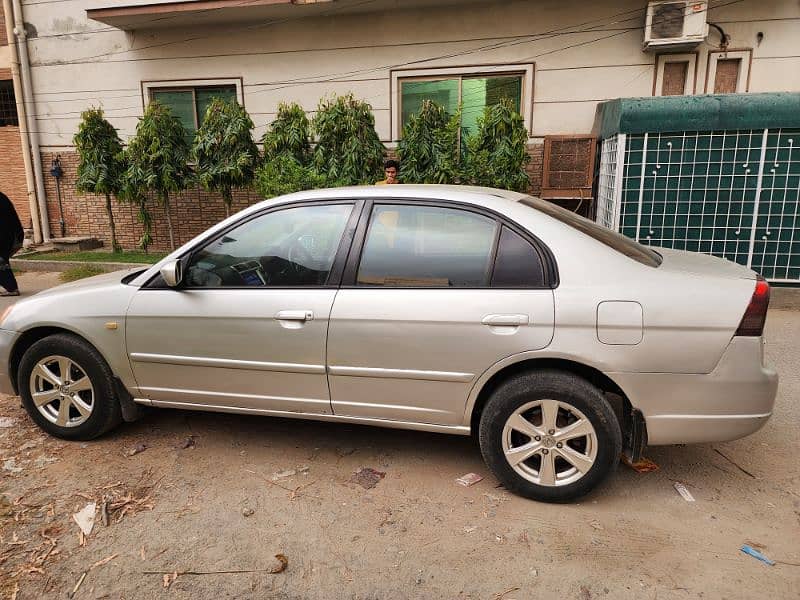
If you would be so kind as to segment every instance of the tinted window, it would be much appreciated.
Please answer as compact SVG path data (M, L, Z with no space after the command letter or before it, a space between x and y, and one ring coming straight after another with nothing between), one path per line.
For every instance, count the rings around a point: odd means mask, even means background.
M610 230L567 210L548 202L532 197L524 197L521 202L573 228L624 255L642 264L653 267L658 267L662 261L661 256L656 252L616 232Z
M340 204L290 208L269 213L251 220L231 230L194 254L187 268L185 281L189 287L215 287L316 286L325 284L336 254L352 205Z
M151 98L169 107L173 115L179 119L187 131L187 138L191 145L196 131L203 123L207 109L213 98L219 98L226 101L237 101L236 85L227 85L214 87L185 87L160 90L156 88L151 91Z
M496 105L503 99L510 100L515 111L520 112L522 99L523 75L489 76L467 76L453 75L432 79L400 79L401 126L405 127L412 117L420 112L423 102L430 99L444 108L448 115L460 114L463 138L478 128L478 119L483 116L486 108Z
M543 265L539 254L531 244L519 235L506 227L502 227L491 285L495 287L544 287Z
M481 287L487 284L489 265L495 234L496 224L494 220L478 214L456 209L425 206L397 205L377 205L373 210L361 259L357 280L360 285L414 287Z

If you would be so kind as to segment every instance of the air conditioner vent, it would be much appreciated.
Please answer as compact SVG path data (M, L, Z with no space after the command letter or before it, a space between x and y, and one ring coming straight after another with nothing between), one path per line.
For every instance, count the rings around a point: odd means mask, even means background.
M648 3L644 42L645 49L653 49L690 48L699 44L706 39L708 34L707 13L707 1L677 0L655 0Z
M684 24L684 11L686 7L684 2L677 2L675 3L662 4L654 6L652 22L652 32L651 36L653 39L676 38L683 36Z

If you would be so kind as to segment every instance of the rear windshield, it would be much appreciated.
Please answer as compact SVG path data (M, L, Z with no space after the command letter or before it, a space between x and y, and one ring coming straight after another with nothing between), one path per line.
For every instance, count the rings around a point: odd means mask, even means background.
M657 267L661 264L662 258L658 253L616 232L610 230L574 213L549 202L534 197L526 196L519 201L587 235L614 250L646 266Z

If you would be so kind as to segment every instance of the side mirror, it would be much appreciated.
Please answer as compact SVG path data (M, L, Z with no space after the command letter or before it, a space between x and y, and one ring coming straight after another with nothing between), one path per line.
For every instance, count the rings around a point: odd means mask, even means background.
M182 265L180 260L173 260L162 266L159 272L167 285L168 286L174 288L180 285L182 278Z

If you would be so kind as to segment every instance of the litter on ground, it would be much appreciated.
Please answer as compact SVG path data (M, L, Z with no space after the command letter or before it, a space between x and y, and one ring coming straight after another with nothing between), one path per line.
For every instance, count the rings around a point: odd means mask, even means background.
M621 459L623 463L634 470L639 473L644 473L653 472L659 470L659 465L647 458L642 457L641 459L635 462L632 462L624 453Z
M86 536L90 535L94 526L96 507L96 502L90 502L84 506L84 508L72 515L73 520L77 523L82 533Z
M769 559L769 558L759 551L755 549L748 545L744 545L741 547L741 551L750 556L770 566L775 566L776 562Z
M354 473L350 480L355 483L356 483L366 489L373 489L387 473L378 471L374 469L366 467L363 467Z
M674 485L675 490L688 502L695 502L695 498L693 496L685 486L685 485L679 482L675 482Z
M483 477L475 473L468 473L456 479L457 483L465 487L471 486L483 480Z

